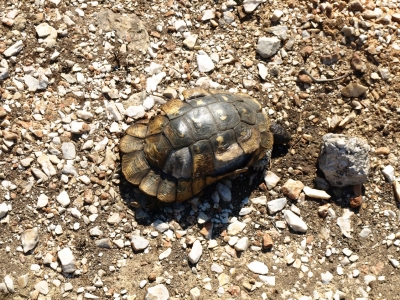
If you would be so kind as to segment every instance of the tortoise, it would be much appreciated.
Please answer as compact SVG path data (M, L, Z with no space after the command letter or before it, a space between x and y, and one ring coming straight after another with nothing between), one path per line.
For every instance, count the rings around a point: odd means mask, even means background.
M121 140L119 146L122 157L122 171L127 181L139 187L142 192L163 202L179 202L184 201L199 193L207 186L231 174L237 174L247 171L251 166L257 170L264 169L268 163L271 155L273 144L281 144L290 141L290 135L279 125L271 125L268 116L262 111L262 107L258 101L246 94L236 94L213 90L195 88L182 92L186 101L175 99L170 100L161 106L161 113L148 120L137 121L126 129L126 134Z

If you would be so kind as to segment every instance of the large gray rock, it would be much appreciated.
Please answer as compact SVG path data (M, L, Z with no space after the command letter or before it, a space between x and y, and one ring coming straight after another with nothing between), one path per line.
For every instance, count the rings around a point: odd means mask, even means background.
M141 50L147 51L149 44L149 37L145 27L141 20L137 16L133 14L129 14L125 16L117 13L114 13L110 10L106 10L101 12L97 15L97 21L99 28L106 32L115 31L117 38L122 40L128 42L128 49L131 51L136 50L143 51Z
M279 38L275 36L273 37L261 37L258 41L257 48L257 52L260 56L264 58L268 58L276 54L278 50L279 50L281 46L281 42Z
M330 133L323 136L323 143L321 149L319 160L319 166L326 178L332 186L341 187L351 185L356 185L364 183L367 179L369 170L369 155L370 147L366 141L355 137L350 137L340 134L334 134Z

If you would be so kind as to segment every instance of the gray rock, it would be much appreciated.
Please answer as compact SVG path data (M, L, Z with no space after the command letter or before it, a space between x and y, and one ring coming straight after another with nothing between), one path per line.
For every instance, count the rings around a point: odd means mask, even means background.
M168 289L162 284L158 284L158 285L152 287L147 290L147 293L145 297L145 300L168 300L170 296L169 295Z
M4 80L9 77L9 73L7 68L4 68L0 67L0 80Z
M7 57L13 56L17 54L22 50L23 46L23 42L21 41L22 40L18 41L10 47L3 52L3 54L6 58Z
M37 208L42 208L46 206L47 206L48 202L48 197L45 195L44 194L40 194L38 198L37 204Z
M76 153L75 144L72 142L65 142L61 144L61 149L63 156L64 159L75 159L76 155Z
M39 38L45 38L43 42L44 46L48 48L55 46L57 37L57 30L51 26L47 23L42 23L35 27L35 29L37 34Z
M234 246L235 250L239 251L243 251L247 250L250 244L249 238L247 237L242 237L242 238L238 240L236 244Z
M110 10L105 10L98 13L96 18L99 29L101 29L105 32L109 32L114 31L117 38L122 40L124 42L128 42L128 50L133 51L146 51L149 46L149 37L146 28L141 20L137 16L133 14L129 14L123 15L118 13L114 13Z
M276 36L281 40L286 40L288 37L288 33L287 35L288 29L288 27L286 26L274 26L272 27L266 28L265 31L271 33Z
M257 52L260 56L264 58L268 58L276 54L278 50L279 50L281 46L281 42L279 38L274 36L275 37L263 37L259 38L257 46Z
M75 259L72 252L70 248L65 248L59 251L58 252L58 257L61 263L63 272L68 273L72 273L74 272L76 268L75 263Z
M28 91L33 92L37 91L39 86L39 80L30 75L25 75L24 78L24 82L27 86L28 87Z
M140 236L132 236L131 243L132 247L135 251L139 251L143 250L148 247L149 243L150 242L146 239Z
M232 198L231 192L228 186L225 185L219 182L216 187L217 190L222 200L226 202L230 202Z
M39 240L38 228L34 228L32 229L28 229L23 232L21 236L21 240L24 253L26 253L35 248Z
M96 240L95 242L96 246L100 248L112 249L110 248L112 248L112 243L110 239L108 238L102 238L104 239Z
M323 172L328 182L333 186L339 187L362 184L367 180L369 171L369 155L370 147L366 141L355 137L350 137L340 134L334 134L330 133L323 136L323 143L321 149L319 160L319 167Z

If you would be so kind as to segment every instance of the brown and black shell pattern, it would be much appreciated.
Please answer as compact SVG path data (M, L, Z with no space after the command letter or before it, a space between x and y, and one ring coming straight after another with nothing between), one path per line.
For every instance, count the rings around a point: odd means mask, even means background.
M247 95L197 89L193 89L183 92L187 102L176 99L171 100L161 106L162 113L156 116L147 122L137 122L126 129L126 135L122 138L119 146L122 154L122 171L127 180L138 187L141 191L150 196L158 198L162 202L178 202L186 200L202 191L205 187L229 175L243 172L255 162L263 158L266 152L272 148L273 140L272 134L269 130L270 124L268 117L262 113L260 104L254 99Z

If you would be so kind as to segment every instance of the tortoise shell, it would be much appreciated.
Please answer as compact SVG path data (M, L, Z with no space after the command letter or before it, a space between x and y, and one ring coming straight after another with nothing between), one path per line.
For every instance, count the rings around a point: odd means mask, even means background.
M236 174L246 171L248 167L258 163L264 168L266 153L270 153L273 143L273 136L269 129L270 122L267 116L262 113L261 106L256 100L247 95L197 89L193 89L183 92L186 102L176 99L171 100L161 106L162 113L146 122L137 122L126 129L126 135L122 138L119 146L122 154L122 171L127 180L138 187L141 191L150 196L158 198L162 202L178 202L186 200L202 191L205 187L231 174Z

